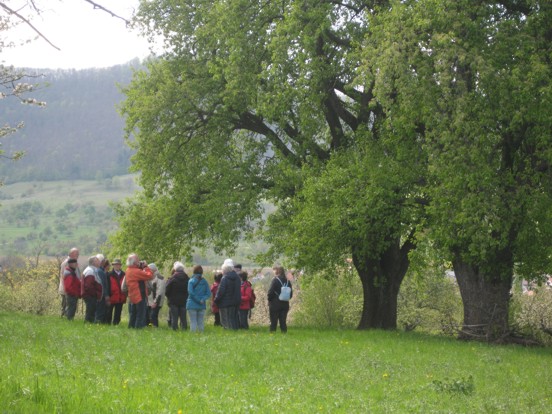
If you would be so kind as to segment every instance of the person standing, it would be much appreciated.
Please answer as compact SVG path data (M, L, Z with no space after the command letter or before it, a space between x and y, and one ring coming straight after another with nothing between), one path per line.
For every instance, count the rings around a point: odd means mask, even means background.
M97 268L99 265L99 259L95 256L91 256L88 261L88 265L83 272L83 299L86 305L85 318L85 322L93 323L95 319L96 309L98 300L101 298L102 292L101 282L99 281L99 277L97 273Z
M108 274L108 278L110 283L110 304L106 312L106 323L116 325L120 323L123 305L126 301L127 297L122 291L122 283L126 273L122 269L122 263L120 259L114 259L112 264L113 268Z
M216 294L222 278L222 271L216 271L214 277L214 281L210 289L212 295L211 302L211 309L214 315L215 320L214 322L214 326L222 326L220 318L220 311L215 301Z
M221 324L226 329L236 330L239 328L238 315L238 311L241 300L241 295L240 291L241 281L234 269L234 265L232 259L226 259L222 266L223 277L222 278L215 298L215 302L219 308L221 317Z
M239 326L240 329L249 329L249 325L248 320L251 307L252 286L248 281L248 276L247 272L243 271L239 273L241 281L240 294L241 292L241 300L239 310L238 312Z
M165 295L165 288L166 282L164 278L160 273L157 267L153 262L147 266L154 272L154 277L151 283L152 287L148 297L148 306L151 310L150 316L151 322L153 326L158 327L159 325L158 316L161 309L162 308Z
M279 321L281 333L287 333L287 315L289 311L289 300L280 300L280 294L283 286L291 288L291 282L286 277L284 268L280 265L274 265L273 269L275 276L271 282L268 292L269 311L270 321L270 332L276 332L278 322ZM291 299L293 291L291 290L289 299Z
M129 328L135 328L140 329L146 327L147 293L146 282L154 277L153 273L145 261L140 261L137 254L133 253L127 257L127 268L125 278L125 282L128 288L128 294L131 304L129 307L130 311Z
M73 320L77 309L78 298L81 297L81 281L77 273L78 267L77 259L73 258L69 258L64 273L64 289L66 297L66 316L68 320Z
M187 330L186 308L186 304L188 297L188 286L189 278L184 269L184 265L180 262L174 262L172 275L169 279L166 286L165 294L168 300L170 314L171 326L173 330L177 330L179 319L181 330Z
M110 283L107 274L109 272L110 262L101 254L96 254L99 261L99 265L97 269L98 280L101 285L101 295L98 300L96 307L95 318L95 323L99 323L106 324L106 316L107 309L110 304Z
M188 298L186 304L186 308L190 317L190 330L193 332L204 332L204 319L206 308L206 301L210 298L211 294L208 282L203 277L203 267L197 264L193 269L193 274L188 283Z
M73 246L70 250L68 255L60 265L60 281L58 289L61 299L61 317L66 316L67 306L66 293L64 283L64 274L68 264L69 259L77 259L77 265L76 270L77 276L82 284L82 279L80 270L78 266L79 249ZM79 297L83 294L80 292Z

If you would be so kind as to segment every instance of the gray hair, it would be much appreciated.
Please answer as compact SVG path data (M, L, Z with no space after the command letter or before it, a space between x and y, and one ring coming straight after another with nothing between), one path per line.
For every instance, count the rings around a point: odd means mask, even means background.
M126 262L127 266L138 265L139 261L138 255L135 253L131 253L127 258Z
M229 264L224 264L221 269L223 274L230 273L228 272L234 271L234 266Z
M97 256L90 256L88 260L88 264L91 266L95 266L97 260L98 260Z
M179 261L175 261L177 262L174 262L173 269L175 271L184 271L185 267L184 264Z

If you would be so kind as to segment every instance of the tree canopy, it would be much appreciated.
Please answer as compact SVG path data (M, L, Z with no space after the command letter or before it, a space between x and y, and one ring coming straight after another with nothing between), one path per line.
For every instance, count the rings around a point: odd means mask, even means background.
M114 239L116 248L135 246L161 258L189 254L195 246L213 246L219 250L231 249L242 234L260 226L275 255L282 254L306 269L331 268L351 256L364 287L364 308L359 328L396 326L396 298L418 234L430 235L454 263L467 309L466 321L504 332L504 289L511 285L514 263L541 271L548 267L549 233L550 46L549 7L545 2L479 2L436 0L406 1L205 1L161 1L143 1L135 20L151 36L163 36L167 52L134 77L121 110L127 119L127 133L136 132L134 168L142 173L143 194L129 204L118 207L121 230ZM538 231L544 249L535 249L527 235ZM495 305L502 310L499 324L487 311ZM263 210L265 199L278 207L268 216ZM475 287L497 294L474 298ZM142 226L135 225L145 211L149 220ZM486 309L473 319L470 315L482 306Z

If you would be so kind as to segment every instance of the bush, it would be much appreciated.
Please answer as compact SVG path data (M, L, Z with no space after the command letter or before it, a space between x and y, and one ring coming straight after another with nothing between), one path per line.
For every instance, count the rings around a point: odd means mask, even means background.
M55 261L50 261L35 266L27 263L22 267L7 269L3 272L3 276L1 280L0 299L0 310L5 311L16 311L40 315L59 313L59 305L60 301L58 292L59 278L59 264Z
M294 298L296 302L296 307L293 321L299 325L315 327L331 327L354 328L358 325L362 310L363 296L361 282L355 271L341 268L331 272L323 272L311 275L303 275L295 285L301 289L294 289Z
M454 279L445 275L444 270L440 268L430 269L432 268L419 271L415 270L407 274L401 286L398 299L398 325L407 331L418 329L431 333L443 333L447 335L453 335L457 333L463 319L463 307L458 287Z
M512 299L510 319L512 328L516 333L535 340L540 343L548 345L552 345L552 289L542 287L526 293L518 292L514 292Z

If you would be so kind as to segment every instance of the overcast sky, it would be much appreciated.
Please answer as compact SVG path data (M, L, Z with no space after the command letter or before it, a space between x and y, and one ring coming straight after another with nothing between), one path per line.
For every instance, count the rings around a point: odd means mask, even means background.
M128 62L136 57L142 59L149 54L147 42L135 32L131 32L127 29L123 20L116 18L101 10L93 8L91 4L81 0L50 1L41 3L51 8L45 10L42 16L33 19L33 25L55 45L62 50L56 50L40 37L28 44L2 50L0 54L0 60L4 64L19 67L42 68L72 68L79 69L95 67L106 67ZM95 2L123 17L130 18L139 0L96 0ZM34 38L36 34L26 25L22 25L16 30L10 30L7 37L16 42L22 39Z

